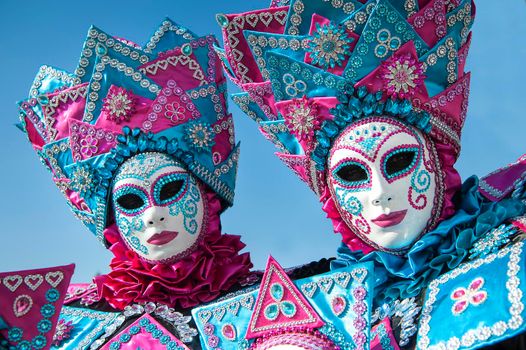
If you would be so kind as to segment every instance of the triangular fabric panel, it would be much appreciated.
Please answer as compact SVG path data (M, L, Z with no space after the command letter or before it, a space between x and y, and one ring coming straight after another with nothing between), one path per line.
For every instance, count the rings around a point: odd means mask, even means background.
M134 322L121 332L117 334L104 345L100 350L109 350L120 349L124 350L151 349L170 349L179 350L190 349L168 331L168 330L148 314L144 314Z
M60 312L75 265L70 265L13 272L0 273L0 318L6 327L0 332L8 341L11 346L18 348L47 348L51 345Z
M286 327L290 328L319 328L325 324L302 294L295 286L282 268L273 257L269 257L266 270L262 280L254 311L252 315L246 335L246 339L256 338L274 330L282 329Z

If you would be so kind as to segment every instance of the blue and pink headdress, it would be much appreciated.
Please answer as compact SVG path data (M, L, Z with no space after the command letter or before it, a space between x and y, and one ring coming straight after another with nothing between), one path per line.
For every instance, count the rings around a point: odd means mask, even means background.
M301 178L321 199L324 209L332 220L335 231L342 234L344 242L353 250L368 252L374 249L357 236L343 220L335 205L327 185L326 165L331 145L347 126L371 116L383 116L416 128L434 143L433 156L438 178L432 217L425 228L429 230L454 213L452 196L460 188L460 178L453 166L459 156L461 132L467 112L470 76L464 69L471 38L470 30L475 11L471 0L362 0L308 1L273 1L269 8L240 14L218 15L217 20L223 31L224 49L217 48L227 74L244 92L232 97L242 110L258 123L261 132L279 148L277 156Z
M74 74L48 66L41 67L31 88L29 98L19 103L21 126L73 212L99 240L110 244L116 257L112 262L112 272L99 281L99 293L112 299L114 306L121 307L132 301L158 301L188 307L211 299L238 281L232 277L246 275L250 266L248 254L237 254L244 246L237 236L221 235L219 214L233 203L239 148L235 142L233 121L226 104L226 81L223 75L220 62L213 48L216 40L212 35L200 37L166 18L144 46L110 35L95 27L91 27L83 47L79 63ZM205 185L209 201L208 231L200 246L184 261L175 263L171 268L152 270L151 266L127 250L117 234L113 220L110 201L112 179L120 165L133 156L145 152L159 152L169 155L181 163ZM199 274L191 273L196 268L190 260L197 259L196 254L210 262ZM224 274L216 273L220 262L230 266L229 272ZM159 277L167 280L163 287L156 282ZM128 288L128 292L122 295L118 290ZM182 279L197 279L183 284ZM215 253L214 247L222 247Z

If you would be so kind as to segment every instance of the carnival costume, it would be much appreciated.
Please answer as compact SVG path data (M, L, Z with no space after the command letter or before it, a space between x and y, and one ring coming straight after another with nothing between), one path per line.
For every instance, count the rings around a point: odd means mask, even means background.
M508 348L521 348L521 335L526 329L524 303L526 255L523 242L525 162L524 158L481 179L470 177L462 184L454 165L460 152L460 141L468 104L470 74L464 72L475 8L471 0L294 0L273 2L269 8L245 13L216 16L224 36L224 49L216 48L228 76L244 91L232 97L242 110L258 123L261 133L279 148L277 156L317 194L342 243L328 273L292 282L281 275L271 261L259 290L194 310L206 349L276 349L280 348L307 349L391 349L406 348L429 349L473 349L496 344Z
M200 37L166 18L143 47L121 38L112 36L95 27L89 29L75 74L47 66L41 68L31 88L29 99L20 102L20 126L74 213L113 254L109 273L95 278L93 284L76 284L53 292L52 301L65 300L58 322L59 303L50 320L38 330L48 338L35 338L28 323L38 324L27 318L29 295L10 300L5 310L13 310L22 324L10 324L12 318L4 317L3 333L9 345L18 349L43 348L100 348L118 349L131 347L179 349L194 348L196 330L191 325L190 308L210 301L251 279L249 253L239 253L244 246L239 237L221 233L220 214L233 203L239 147L235 142L233 120L226 107L226 81L213 47L216 40L212 35ZM17 274L3 280L2 293L17 295L36 285L46 274L37 274L21 285ZM35 307L29 315L38 316L39 309Z

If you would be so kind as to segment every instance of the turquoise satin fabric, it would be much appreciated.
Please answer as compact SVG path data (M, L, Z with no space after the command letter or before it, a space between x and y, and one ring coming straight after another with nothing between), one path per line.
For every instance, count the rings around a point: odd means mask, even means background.
M416 296L427 286L430 281L441 274L458 266L469 253L470 249L475 241L489 231L509 219L524 214L526 207L520 200L511 198L496 202L492 202L483 197L478 191L478 179L475 175L465 181L455 200L457 204L457 212L450 218L442 222L432 231L426 234L418 241L412 247L405 256L398 256L379 251L375 251L365 255L361 251L351 252L347 246L342 244L338 250L338 258L332 262L331 268L335 269L351 265L357 262L373 261L375 265L376 284L375 289L375 302L379 303L384 300L391 300Z
M489 255L484 258L472 261L441 276L432 282L431 286L427 291L423 307L424 311L420 319L419 330L417 340L417 349L435 348L440 349L451 349L456 347L450 345L458 341L462 344L461 348L467 350L478 349L482 347L495 344L524 332L526 328L524 301L526 272L524 268L526 260L526 254L523 241L502 249L497 253ZM474 303L472 297L454 299L452 294L460 289L466 290L469 288L472 292L485 293L485 297ZM465 308L456 308L457 312L453 312L459 301L468 303ZM471 283L477 279L484 282L475 287L470 288ZM444 327L444 321L451 323L451 327Z
M106 328L112 325L120 314L115 312L106 312L82 308L63 306L59 319L63 320L66 322L72 322L72 329L69 336L58 346L52 346L51 349L88 349L92 343L96 340L105 332Z

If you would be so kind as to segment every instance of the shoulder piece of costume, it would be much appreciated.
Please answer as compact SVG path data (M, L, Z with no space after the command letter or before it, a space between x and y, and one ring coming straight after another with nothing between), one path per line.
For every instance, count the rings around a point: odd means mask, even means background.
M144 46L108 34L96 27L91 27L83 46L77 69L72 73L48 66L41 67L30 90L29 98L20 102L20 127L26 134L32 146L73 212L114 255L108 274L95 277L94 284L71 285L59 323L57 347L97 348L109 341L111 349L142 346L129 338L145 339L150 337L169 349L183 348L181 341L191 345L196 332L191 326L190 308L209 301L252 280L250 254L240 252L245 246L238 236L221 234L220 214L233 203L239 148L235 140L233 120L226 103L226 83L219 60L213 48L218 43L212 35L200 37L166 18ZM118 339L112 339L116 331L122 332Z
M212 304L194 309L192 313L201 335L201 344L204 349L267 349L291 347L305 349L368 349L370 338L371 289L373 285L374 278L370 263L361 264L293 281L274 259L270 258L259 288L241 291L237 295Z

